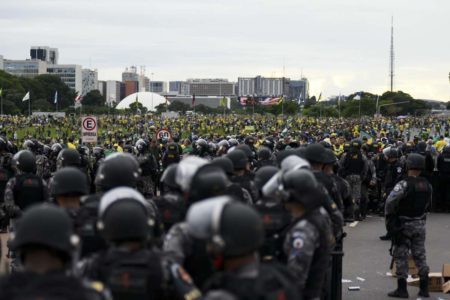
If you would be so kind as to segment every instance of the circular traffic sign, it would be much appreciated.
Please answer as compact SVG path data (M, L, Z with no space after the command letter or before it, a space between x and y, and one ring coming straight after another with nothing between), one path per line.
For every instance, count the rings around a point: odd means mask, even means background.
M167 140L172 139L172 135L170 131L166 129L162 129L158 131L156 137L157 135L157 139L163 139Z
M84 119L82 125L84 130L89 131L93 131L95 130L97 126L96 121L94 118L88 117Z

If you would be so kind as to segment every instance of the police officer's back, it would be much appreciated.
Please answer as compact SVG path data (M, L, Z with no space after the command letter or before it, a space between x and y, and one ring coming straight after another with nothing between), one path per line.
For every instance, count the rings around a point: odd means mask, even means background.
M49 204L41 204L31 208L24 213L18 226L14 237L11 241L10 246L18 255L23 266L22 270L0 280L0 299L16 300L41 299L62 299L77 300L105 299L106 295L99 293L77 278L66 273L70 269L73 256L78 241L71 228L71 221L65 212L61 209Z
M108 191L102 198L99 210L99 219L98 228L109 244L109 248L93 256L85 264L83 273L90 279L103 282L111 291L114 299L119 300L124 299L128 300L159 299L169 299L189 297L193 299L200 297L200 293L195 287L182 269L165 258L159 253L147 247L148 242L152 237L152 227L156 224L144 197L136 191L126 186Z
M261 219L257 212L248 206L227 196L208 199L192 206L188 212L187 221L192 234L197 237L208 241L209 255L219 263L215 265L218 272L208 280L204 288L206 299L301 299L295 284L295 280L285 267L274 264L260 264L257 252L263 241L263 227Z
M22 211L23 211L32 205L46 201L48 197L48 194L46 185L42 178L36 175L36 160L34 154L28 150L22 150L14 155L12 163L13 167L16 171L16 175L8 181L5 191L5 205L9 211L15 207ZM13 218L16 216L10 216Z
M297 278L297 284L306 299L317 299L322 296L325 285L325 276L329 268L331 250L332 250L335 244L335 239L332 231L331 220L325 209L321 207L321 202L326 196L320 188L318 183L314 176L309 170L303 169L292 170L283 175L282 182L284 195L283 200L292 217L292 221L284 242L284 249L287 260L286 262L289 268Z

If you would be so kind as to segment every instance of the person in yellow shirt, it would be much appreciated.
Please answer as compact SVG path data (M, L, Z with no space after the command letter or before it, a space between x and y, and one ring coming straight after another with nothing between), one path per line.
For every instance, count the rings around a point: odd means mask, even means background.
M67 143L67 147L68 149L72 149L76 150L76 146L75 146L73 138L69 138Z
M447 146L447 144L444 139L444 136L441 135L439 139L435 144L434 147L435 145L436 150L440 153L442 153L443 148L446 146Z

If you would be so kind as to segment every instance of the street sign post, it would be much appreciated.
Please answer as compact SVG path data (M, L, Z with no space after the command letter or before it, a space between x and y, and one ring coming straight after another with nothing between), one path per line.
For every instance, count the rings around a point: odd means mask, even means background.
M161 129L157 132L156 136L158 140L170 140L172 139L172 135L170 131L166 129Z
M82 117L81 122L81 126L82 142L85 143L97 143L97 132L98 128L97 117L93 116L85 116L87 117Z

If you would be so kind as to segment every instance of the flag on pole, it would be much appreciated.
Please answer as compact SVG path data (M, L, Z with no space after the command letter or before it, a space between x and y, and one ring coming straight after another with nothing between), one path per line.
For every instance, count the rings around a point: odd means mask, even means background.
M195 94L193 94L192 99L192 107L196 106L195 105Z
M81 107L82 96L81 95L77 95L75 99L75 108L77 108Z
M58 93L56 90L54 97L54 104L57 104L58 102Z
M138 93L136 93L136 95L135 102L138 103L139 102L138 97Z
M29 90L24 97L23 96L22 102L29 100L30 100L30 95Z
M0 88L0 98L2 96L2 92L3 92L2 88Z
M320 101L322 97L322 93L320 93L317 101L319 102Z
M226 97L223 97L220 101L220 106L225 107L227 105L227 101Z
M278 101L278 104L282 104L284 100L284 98L285 97L281 96Z

